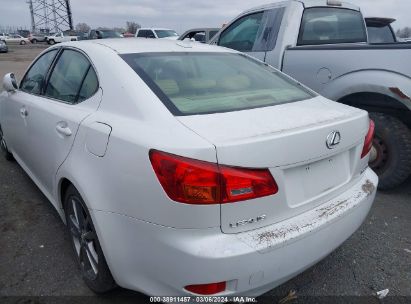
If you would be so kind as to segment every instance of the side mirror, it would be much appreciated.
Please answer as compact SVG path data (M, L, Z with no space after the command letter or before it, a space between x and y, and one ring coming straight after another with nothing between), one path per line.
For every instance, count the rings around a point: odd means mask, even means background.
M3 79L3 87L5 91L9 92L13 92L17 90L18 88L17 80L16 79L14 74L13 73L9 73L5 75Z

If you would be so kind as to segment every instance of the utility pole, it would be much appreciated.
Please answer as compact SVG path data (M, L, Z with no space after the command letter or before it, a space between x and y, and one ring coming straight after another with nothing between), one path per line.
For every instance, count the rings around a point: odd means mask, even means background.
M53 31L56 32L61 32L67 30L74 30L73 24L72 11L71 12L70 0L26 0L29 5L31 17L31 28L33 32L40 32L38 31L47 32Z
M32 0L28 0L29 8L30 8L31 22L31 31L34 32L35 32L35 25L34 16L33 5Z

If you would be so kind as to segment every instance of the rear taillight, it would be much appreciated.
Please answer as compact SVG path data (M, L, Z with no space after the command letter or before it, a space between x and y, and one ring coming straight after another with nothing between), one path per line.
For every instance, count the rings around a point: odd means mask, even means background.
M223 166L219 166L222 182L222 202L225 203L251 199L272 195L278 192L278 187L268 169L250 169L238 168Z
M154 170L162 186L170 198L179 202L194 204L216 204L220 199L220 178L217 165L212 163L189 159L182 157L153 150L150 153L150 159Z
M185 287L185 289L193 293L201 295L210 295L217 294L226 290L226 282L218 282L220 283L215 283L196 285L190 285Z
M369 129L367 135L366 135L364 144L361 156L361 159L368 155L371 149L373 144L373 140L375 132L375 125L373 121L371 120L370 119Z
M245 200L253 199L274 194L278 192L278 187L268 169L249 169L224 166L174 155L163 152L152 150L150 153L150 159L154 170L164 190L171 199L178 202L190 204L213 204L228 203Z

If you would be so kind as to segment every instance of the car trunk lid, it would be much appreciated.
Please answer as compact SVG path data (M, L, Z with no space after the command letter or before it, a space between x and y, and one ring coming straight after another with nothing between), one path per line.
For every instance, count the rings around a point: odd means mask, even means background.
M327 100L322 97L317 97L309 100L257 109L206 115L184 116L177 117L181 123L216 146L218 164L246 168L268 168L279 187L278 193L272 196L221 205L221 228L224 233L235 233L258 228L275 223L314 208L336 193L354 177L369 124L367 112ZM338 132L341 137L333 140L338 144L332 147L327 147L327 139L334 132Z

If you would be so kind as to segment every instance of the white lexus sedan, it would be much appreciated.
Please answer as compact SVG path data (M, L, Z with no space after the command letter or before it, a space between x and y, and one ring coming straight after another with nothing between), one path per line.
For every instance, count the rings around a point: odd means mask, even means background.
M272 289L319 261L339 246L359 228L372 206L378 181L377 177L367 166L374 128L366 112L325 99L271 67L236 51L185 41L108 39L61 44L47 49L34 61L19 84L12 73L4 77L4 91L0 98L1 148L6 159L15 159L52 203L68 227L75 255L86 283L95 292L105 292L118 286L160 296L183 295L259 295Z

